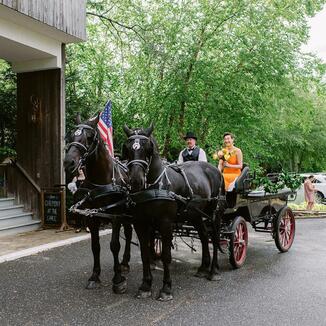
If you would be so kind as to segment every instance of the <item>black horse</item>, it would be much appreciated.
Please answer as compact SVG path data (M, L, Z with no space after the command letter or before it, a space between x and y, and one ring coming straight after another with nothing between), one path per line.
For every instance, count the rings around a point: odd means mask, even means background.
M77 174L79 169L83 166L86 178L82 187L91 190L91 194L95 192L93 201L86 200L80 208L95 208L107 206L110 202L104 192L111 184L124 185L127 181L127 175L120 167L119 163L114 160L108 153L98 131L97 126L99 119L99 114L97 117L82 123L78 114L76 121L77 125L75 129L69 137L64 164L67 180ZM112 220L112 238L110 244L110 248L113 254L114 262L113 292L117 293L124 293L126 290L126 280L122 273L124 271L129 271L130 251L130 247L132 235L132 227L130 223L122 223L119 217ZM100 274L101 270L100 263L100 252L99 229L101 221L98 217L88 217L87 223L91 233L91 246L94 259L93 273L89 279L86 288L91 289L100 286ZM120 241L119 243L120 229L123 224L126 241L124 254L121 265L119 261Z
M179 222L183 223L188 222L192 224L198 232L202 245L202 262L195 276L205 277L211 280L220 280L217 251L219 238L218 221L216 217L220 216L222 207L218 205L224 192L223 179L218 169L207 162L189 162L179 165L165 165L159 156L157 144L152 136L153 126L146 129L130 129L124 125L124 130L128 138L123 147L123 158L128 159L129 175L131 190L131 197L135 203L134 214L134 227L140 242L143 267L143 280L138 292L138 297L147 297L151 295L152 276L150 269L150 231L152 227L156 228L160 234L162 242L162 252L161 257L164 269L163 286L157 299L163 301L171 300L173 298L172 291L172 283L170 275L171 249L174 223ZM212 263L209 251L209 239L206 224L211 226L211 236L214 249ZM205 217L210 223L205 222Z

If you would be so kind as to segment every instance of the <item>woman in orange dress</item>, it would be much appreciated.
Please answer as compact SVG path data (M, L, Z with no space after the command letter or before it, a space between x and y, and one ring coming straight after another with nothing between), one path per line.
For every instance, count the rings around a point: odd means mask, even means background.
M218 152L219 163L218 167L223 174L225 185L225 191L232 191L234 188L235 182L238 177L241 173L243 165L243 158L242 151L238 148L234 146L234 137L232 133L226 132L223 136L224 144L224 148Z

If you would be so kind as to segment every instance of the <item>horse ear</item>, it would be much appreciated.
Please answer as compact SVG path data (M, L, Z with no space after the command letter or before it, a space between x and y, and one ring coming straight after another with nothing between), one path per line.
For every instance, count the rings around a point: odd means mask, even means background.
M133 133L134 132L130 129L129 128L126 123L123 127L123 129L127 136L130 137Z
M100 118L101 112L98 113L98 114L88 120L88 121L91 125L92 126L95 128L96 127L98 123Z
M76 116L75 121L77 125L81 124L81 119L80 112L78 112Z
M149 137L152 133L154 128L153 123L152 121L150 127L145 129L144 132L147 137Z

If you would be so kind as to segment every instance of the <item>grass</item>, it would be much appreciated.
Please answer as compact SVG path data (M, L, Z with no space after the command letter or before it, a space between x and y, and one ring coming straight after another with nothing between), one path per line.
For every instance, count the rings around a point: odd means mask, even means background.
M288 202L288 206L293 210L306 210L306 203L297 204L289 203ZM326 205L322 204L315 204L313 211L325 211L326 213Z

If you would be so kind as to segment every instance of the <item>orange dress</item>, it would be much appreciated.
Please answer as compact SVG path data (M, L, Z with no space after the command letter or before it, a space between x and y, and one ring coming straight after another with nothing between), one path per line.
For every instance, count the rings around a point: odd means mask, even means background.
M225 183L225 187L226 191L230 191L233 189L234 185L234 183L237 178L241 173L241 169L240 168L236 168L224 167L223 172L224 181ZM230 157L227 161L228 163L232 165L236 165L240 163L238 163L237 155L236 153L232 153Z

